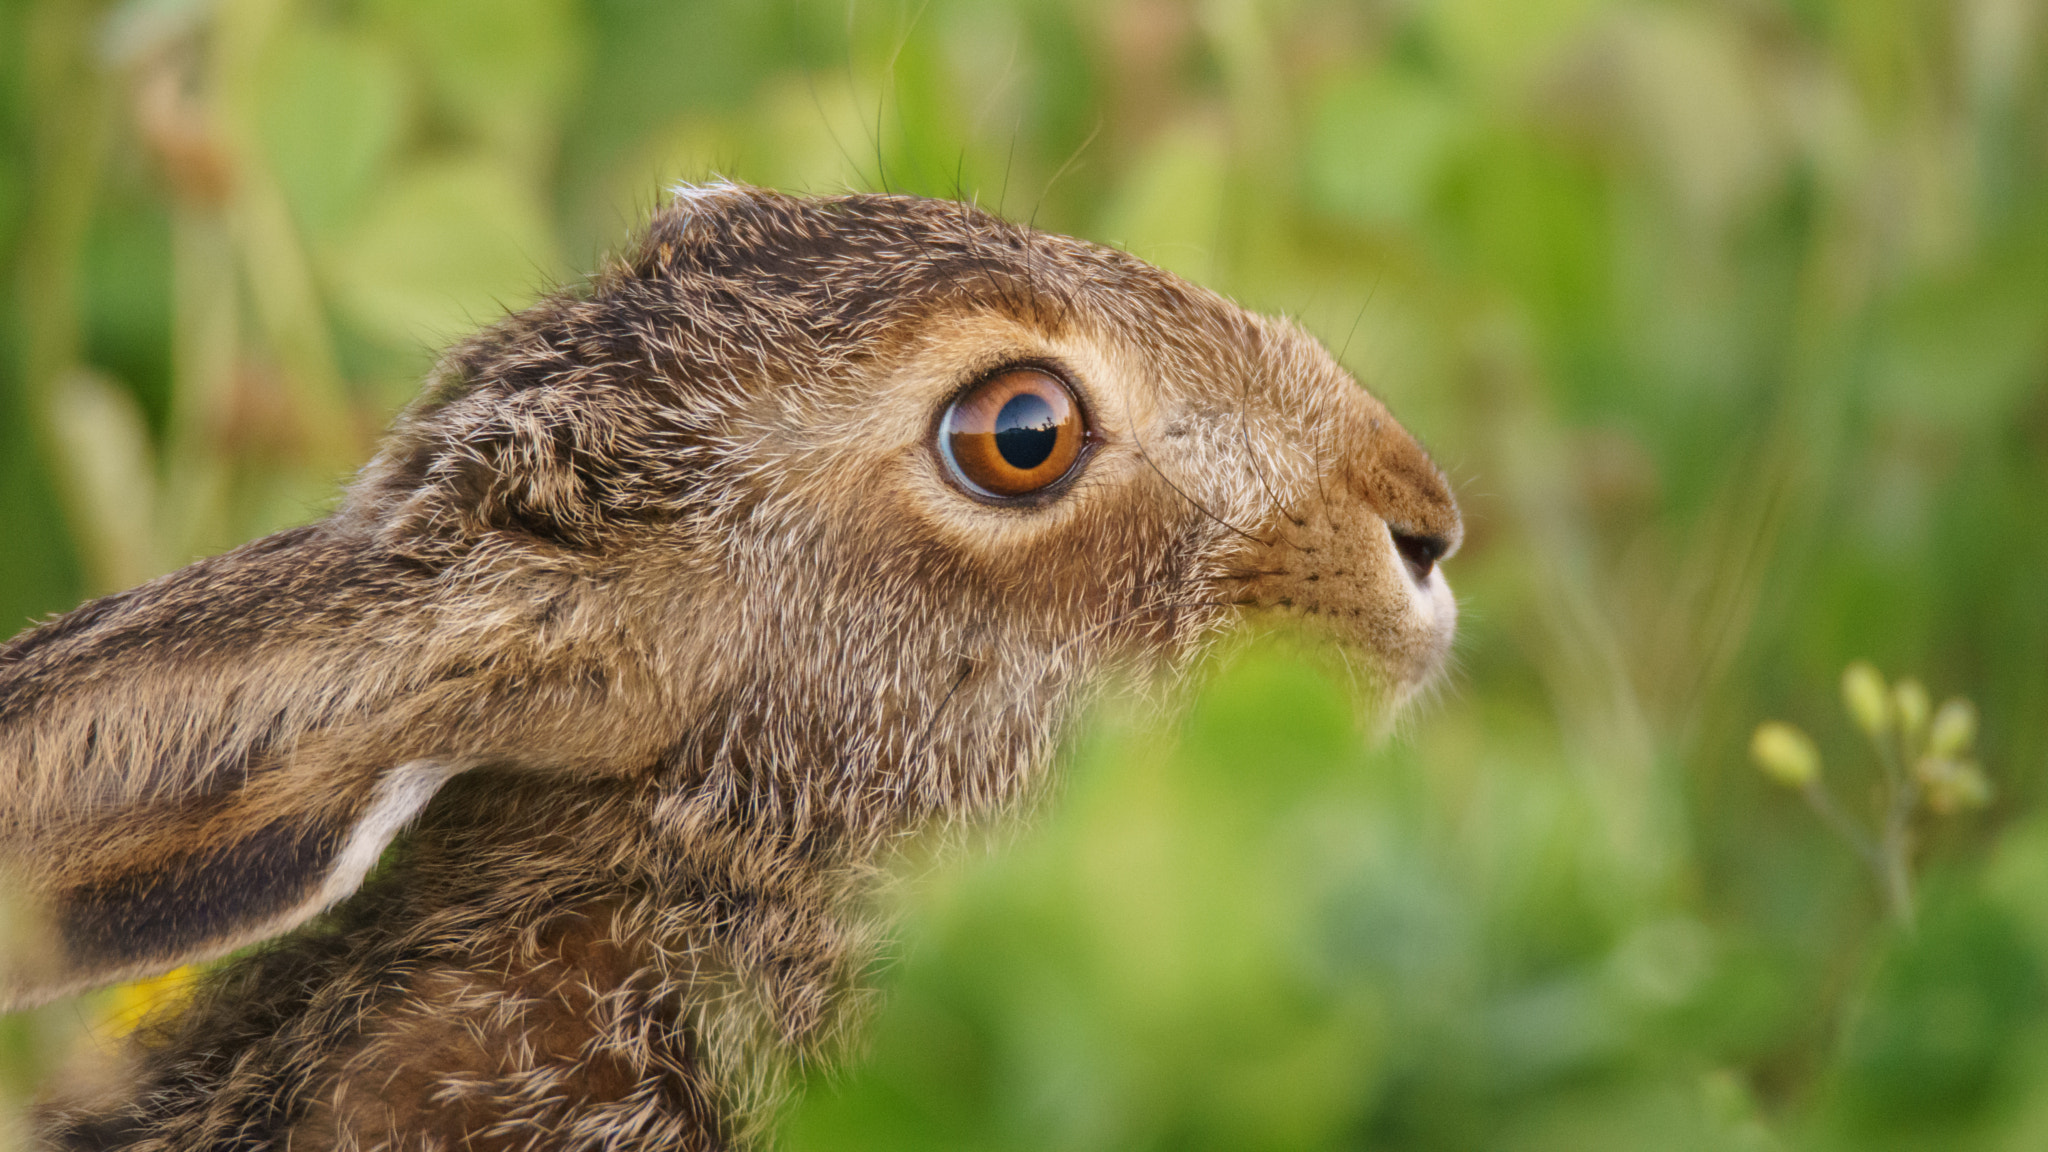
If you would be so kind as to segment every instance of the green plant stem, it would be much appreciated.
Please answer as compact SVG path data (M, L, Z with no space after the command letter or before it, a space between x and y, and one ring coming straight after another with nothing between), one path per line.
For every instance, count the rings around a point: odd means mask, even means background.
M1871 871L1882 881L1884 869L1880 846L1837 805L1832 796L1817 779L1803 785L1802 792L1809 805L1826 825L1846 842Z
M21 370L27 409L33 420L36 450L53 464L67 459L53 427L53 398L63 378L78 367L83 346L80 260L100 182L113 97L106 76L94 64L90 47L98 13L95 6L75 1L37 5L27 27L30 70L24 89L30 97L33 155L38 177L15 270L14 292L23 331ZM59 481L75 550L92 567L96 527L75 486ZM53 474L68 478L69 468L57 467Z
M1879 853L1878 878L1885 892L1888 909L1895 921L1910 929L1915 919L1910 863L1910 821L1919 798L1917 784L1904 767L1893 734L1874 734L1871 741L1876 748L1886 787Z

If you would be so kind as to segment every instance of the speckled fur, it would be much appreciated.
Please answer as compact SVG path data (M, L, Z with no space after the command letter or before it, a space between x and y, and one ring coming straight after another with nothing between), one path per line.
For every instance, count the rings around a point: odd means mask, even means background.
M830 1054L853 1019L876 933L862 899L905 836L986 822L1032 791L1075 707L1105 672L1169 672L1250 611L1293 612L1322 622L1400 699L1437 672L1456 611L1433 560L1461 531L1449 489L1418 445L1308 337L1117 252L1016 226L956 203L881 196L804 199L718 184L681 194L624 259L453 349L329 520L253 543L40 625L0 649L0 861L17 909L49 929L0 972L0 1002L23 1004L284 936L215 970L189 1009L144 1034L123 1095L46 1111L47 1145L80 1149L708 1149L759 1145L794 1064ZM1074 384L1102 440L1070 483L1023 507L979 503L949 484L931 438L948 398L990 370L1022 361L1055 367ZM363 889L322 915L322 880L401 764L453 773Z

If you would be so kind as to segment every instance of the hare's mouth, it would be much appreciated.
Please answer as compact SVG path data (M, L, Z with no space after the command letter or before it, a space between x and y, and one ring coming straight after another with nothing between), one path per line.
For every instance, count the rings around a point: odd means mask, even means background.
M1446 664L1455 630L1458 606L1438 563L1453 549L1445 537L1396 529L1367 512L1349 516L1315 513L1291 520L1286 529L1247 548L1237 573L1228 579L1234 601L1249 612L1293 619L1364 656L1394 703L1406 699L1434 679Z

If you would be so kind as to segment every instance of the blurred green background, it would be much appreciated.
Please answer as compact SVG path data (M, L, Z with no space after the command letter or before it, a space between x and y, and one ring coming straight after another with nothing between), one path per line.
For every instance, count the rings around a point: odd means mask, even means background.
M445 342L593 266L677 180L722 175L792 190L890 189L974 198L1017 219L1124 247L1260 308L1299 316L1431 447L1459 487L1470 537L1447 570L1465 608L1456 674L1385 743L1360 735L1342 690L1282 649L1259 648L1219 668L1173 741L1111 714L1076 743L1065 796L1021 839L919 874L868 1059L814 1083L785 1126L793 1149L2037 1149L2048 1147L2048 139L2048 8L2034 0L988 0L222 0L0 0L0 615L8 628L320 513ZM1750 732L1771 717L1812 732L1842 811L1868 822L1884 781L1836 697L1843 665L1858 657L1978 703L1990 805L1910 825L1921 908L1907 927L1843 839L1748 761ZM0 1020L0 1100L78 1071L120 1028L106 996Z

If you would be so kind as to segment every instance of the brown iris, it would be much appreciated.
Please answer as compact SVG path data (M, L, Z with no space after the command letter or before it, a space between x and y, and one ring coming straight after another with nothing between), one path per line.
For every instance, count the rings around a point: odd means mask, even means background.
M1006 369L978 383L960 396L947 411L939 429L940 450L957 479L979 494L1004 498L1026 496L1046 488L1067 475L1079 457L1087 435L1082 413L1066 385L1053 374L1037 368Z

